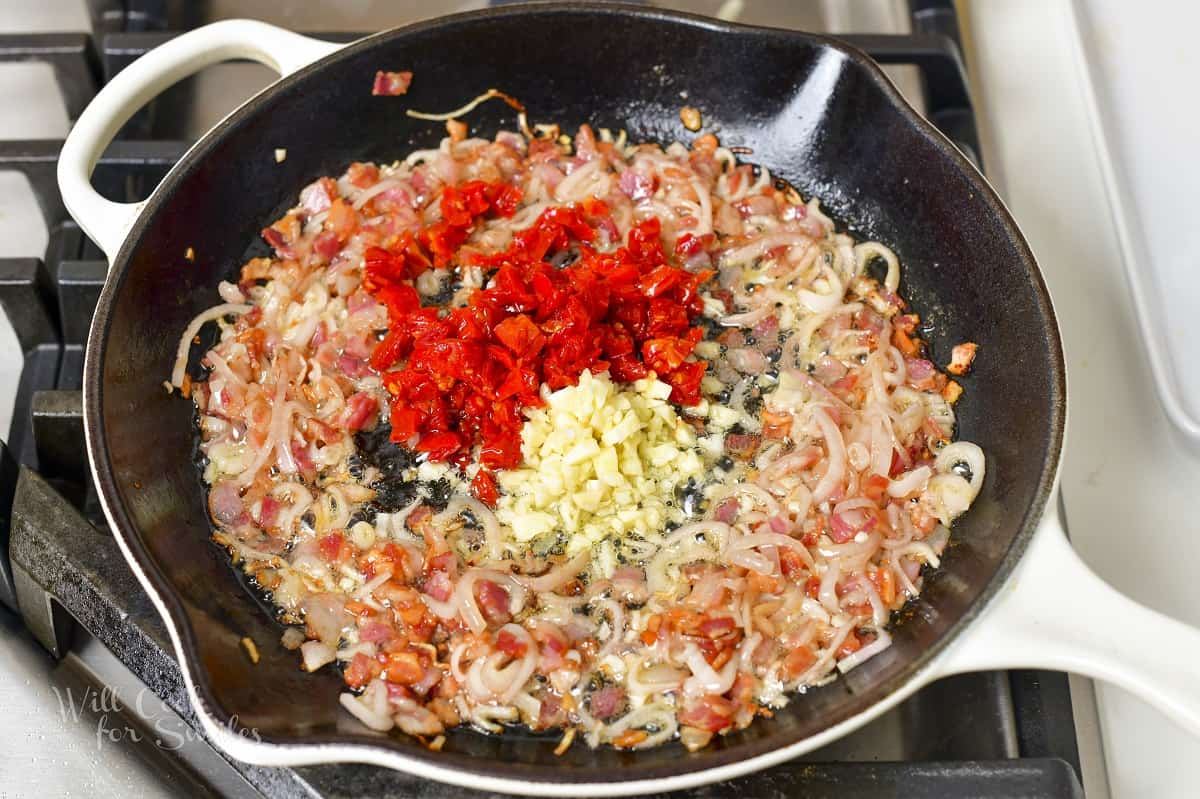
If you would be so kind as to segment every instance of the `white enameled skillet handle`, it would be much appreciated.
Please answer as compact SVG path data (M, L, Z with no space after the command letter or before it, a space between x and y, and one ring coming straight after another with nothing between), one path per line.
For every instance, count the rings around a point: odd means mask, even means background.
M265 23L248 20L230 20L213 23L183 34L153 49L124 69L98 93L76 122L62 148L56 173L66 209L111 261L141 209L141 203L117 203L104 198L91 187L90 178L97 161L120 127L146 102L181 79L217 62L245 59L256 61L287 75L339 49L341 45L306 37Z
M1200 631L1137 603L1111 587L1085 565L1069 544L1057 513L1048 511L1016 570L982 614L938 661L935 667L939 677L962 672L1011 668L1035 668L1072 672L1112 683L1142 698L1194 734L1200 735Z

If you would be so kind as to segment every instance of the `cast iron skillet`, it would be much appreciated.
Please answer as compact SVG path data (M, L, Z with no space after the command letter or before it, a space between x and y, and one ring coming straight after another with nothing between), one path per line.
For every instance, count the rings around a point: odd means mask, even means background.
M539 792L626 792L649 784L677 788L763 766L774 753L836 728L843 732L913 689L919 675L1000 586L1024 550L1051 492L1063 436L1065 385L1059 334L1045 286L1026 243L989 186L953 146L912 111L867 56L830 38L728 24L645 8L558 6L505 8L451 17L379 34L348 46L272 86L226 119L185 156L125 229L116 210L82 223L115 258L95 316L85 370L87 435L97 483L121 546L167 619L205 728L242 731L246 747L221 739L239 757L265 763L363 759L477 787ZM893 247L903 263L902 293L934 330L929 338L936 361L945 363L952 343L976 340L981 353L957 410L961 435L988 453L987 479L973 509L958 522L942 564L895 630L895 645L846 677L796 699L775 716L691 755L675 744L644 752L592 751L579 744L556 758L553 739L515 732L496 737L455 729L437 754L401 736L373 735L337 707L341 678L329 669L309 676L279 643L280 627L210 539L204 496L195 465L191 404L164 391L179 334L194 315L218 301L215 286L261 251L257 231L293 203L300 187L355 160L391 160L442 138L443 125L408 119L404 108L443 112L490 88L498 87L525 102L532 120L627 129L631 141L691 141L678 116L683 91L724 144L753 148L751 159L821 201L841 225ZM203 60L196 54L232 37L217 58L250 54L291 69L330 49L255 23L237 22L191 33L193 54L155 63L164 76L147 87L119 89L127 106L180 77ZM416 79L404 98L375 98L369 91L376 69L412 69ZM512 110L494 101L469 116L473 132L516 126ZM244 636L255 640L262 659L253 665L238 644ZM108 136L116 128L91 126L87 135ZM274 149L287 148L286 161L276 163Z

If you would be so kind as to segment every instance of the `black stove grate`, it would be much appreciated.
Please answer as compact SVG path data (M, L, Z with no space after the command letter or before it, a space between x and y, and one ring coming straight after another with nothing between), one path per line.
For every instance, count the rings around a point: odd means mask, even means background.
M102 643L187 723L195 724L164 626L121 555L100 513L84 457L80 383L87 329L107 268L101 253L67 216L53 176L61 141L5 141L0 143L0 170L23 172L33 189L51 236L44 259L0 259L0 303L17 333L25 361L7 447L0 443L0 547L0 601L21 612L29 629L55 657L64 655L80 627ZM1014 670L961 676L934 683L857 733L789 764L728 783L679 795L878 797L885 796L1082 797L1072 708L1065 674ZM173 4L162 0L128 0L120 4L91 0L96 38L74 34L0 35L0 61L39 60L51 63L73 119L103 82L150 48L170 37ZM949 0L914 0L912 36L843 36L881 62L917 65L924 83L927 117L979 164L978 135L957 42L957 23ZM262 796L480 796L375 767L352 765L268 769L230 761L226 766ZM129 123L101 160L93 182L104 195L127 202L144 198L186 149L151 105ZM199 776L200 784L229 784L227 780Z

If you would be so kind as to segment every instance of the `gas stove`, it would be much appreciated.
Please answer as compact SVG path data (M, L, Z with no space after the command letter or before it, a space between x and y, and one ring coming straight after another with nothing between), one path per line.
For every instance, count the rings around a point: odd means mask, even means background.
M84 456L80 382L87 328L107 269L102 255L66 214L53 176L60 140L0 140L0 170L24 174L49 234L42 258L0 258L0 301L23 354L12 387L12 423L0 459L0 550L0 632L23 647L36 640L58 663L44 670L64 734L64 751L45 753L46 743L27 747L37 770L91 761L100 770L119 752L129 792L169 795L196 793L235 796L456 796L470 793L360 764L267 769L229 760L211 747L194 723L164 626L119 553L100 513ZM1090 690L1074 697L1063 673L1012 671L964 675L932 684L869 726L800 760L730 783L690 792L698 797L723 795L1064 797L1083 796L1076 704L1092 701ZM0 34L0 61L34 61L49 65L72 119L101 85L134 59L180 31L216 18L246 13L343 41L358 37L349 28L375 29L421 17L420 3L352 3L346 13L299 3L271 3L272 14L258 14L255 2L172 3L128 0L124 4L89 2L93 32ZM661 4L763 24L831 30L887 66L905 94L970 157L984 167L979 124L961 57L959 21L951 2L876 3L882 19L863 21L838 4L697 1ZM179 85L134 117L101 159L93 183L107 196L128 202L143 199L197 135L271 78L257 66L233 64ZM113 785L85 774L76 782L53 781L60 788ZM0 790L39 785L37 772L28 782L0 775Z

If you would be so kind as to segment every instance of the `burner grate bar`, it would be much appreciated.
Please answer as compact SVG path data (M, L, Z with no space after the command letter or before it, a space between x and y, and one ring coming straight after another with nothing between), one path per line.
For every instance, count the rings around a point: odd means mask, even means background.
M52 67L58 87L63 97L68 116L72 120L76 120L99 89L99 63L89 35L84 33L0 34L0 62L46 62Z

